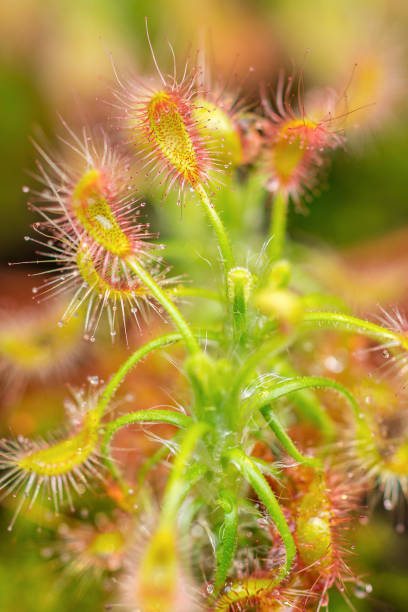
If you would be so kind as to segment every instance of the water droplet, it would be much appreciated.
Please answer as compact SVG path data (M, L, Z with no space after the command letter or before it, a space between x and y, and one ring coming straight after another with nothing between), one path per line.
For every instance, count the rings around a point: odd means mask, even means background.
M325 368L334 373L340 373L343 371L344 367L343 363L340 361L334 356L328 356L324 361Z
M52 556L53 552L52 548L50 547L46 547L41 550L41 556L47 559L48 559Z
M209 594L212 594L214 591L214 586L212 584L208 584L206 588L206 589Z
M383 504L385 509L388 511L392 510L394 505L390 499L384 499L384 503Z
M24 240L27 241L31 240L30 239L30 237L28 236L24 236Z
M329 597L328 593L324 593L321 598L320 602L320 606L323 607L327 606L329 601Z
M87 379L91 385L95 386L99 384L99 377L97 376L88 376Z
M354 593L356 597L360 599L364 599L368 594L372 592L372 586L371 584L367 584L360 582L361 583L357 583L354 589Z

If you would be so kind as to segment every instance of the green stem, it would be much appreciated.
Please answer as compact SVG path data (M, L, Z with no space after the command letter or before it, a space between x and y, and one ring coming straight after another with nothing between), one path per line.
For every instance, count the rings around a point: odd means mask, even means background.
M109 381L104 390L97 408L98 417L102 418L104 412L109 402L123 380L130 370L142 359L148 354L153 351L181 341L183 337L181 333L174 333L159 337L147 343L132 354L122 365ZM206 330L202 332L195 332L195 336L207 339L218 340L218 336L216 332Z
M191 531L193 522L199 512L206 504L202 497L191 497L180 509L178 513L178 520L180 544L179 549L182 556L184 567L193 567L196 563L200 565L202 558L202 550L196 545L201 541L191 537Z
M230 303L232 315L234 340L237 343L245 344L247 333L247 306L253 283L252 276L247 268L237 267L229 271L227 282L228 296Z
M293 393L292 398L292 402L301 414L302 417L307 419L320 429L323 435L328 441L334 438L335 434L335 429L334 424L331 418L324 409L316 395L311 389L304 389ZM285 360L283 360L277 364L276 370L279 375L287 379L292 378L299 377L299 373Z
M307 312L303 318L303 323L309 324L312 323L316 324L315 327L322 327L340 329L341 331L356 332L364 334L375 339L392 340L396 345L400 345L404 348L408 348L407 340L391 330L382 327L374 323L345 314L333 312Z
M303 389L312 388L327 388L335 390L339 392L345 396L349 402L353 410L354 416L358 422L362 419L357 402L349 390L339 383L331 379L320 377L299 377L275 383L272 387L255 397L252 407L260 410L275 400L289 394Z
M194 188L213 228L217 238L224 265L225 273L225 277L227 277L229 270L235 266L235 262L231 246L224 226L219 216L214 207L211 203L205 190L201 184L197 184Z
M314 467L320 468L322 464L319 459L305 456L300 453L291 439L284 429L276 415L270 406L265 406L260 410L263 416L279 441L291 457L296 461L302 464Z
M284 247L286 231L288 200L286 196L280 192L278 192L273 202L270 231L270 241L268 249L271 262L278 261L282 256Z
M290 337L277 334L272 339L268 340L250 355L238 371L234 379L230 393L230 397L231 405L235 404L238 398L240 392L251 376L253 372L263 360L274 356L278 354L290 346L290 345L294 340L294 336L290 336Z
M149 353L155 350L172 344L180 341L184 337L179 333L175 333L159 337L147 343L136 351L122 364L117 372L111 378L105 388L97 408L99 418L102 417L107 406L112 397L123 380L130 370L144 357Z
M140 469L137 476L137 483L140 488L142 486L150 469L159 463L163 458L171 452L167 445L161 445L152 455L148 457ZM173 442L177 443L177 441L180 436L180 431L168 442Z
M162 527L172 528L176 517L179 506L185 495L186 489L186 479L184 474L189 461L198 441L208 429L208 425L200 422L191 425L186 432L174 461L173 467L166 488L163 500L163 504L160 521Z
M172 424L181 428L187 428L193 422L191 418L181 413L175 411L152 409L150 410L143 410L132 413L126 414L120 417L107 425L103 439L101 449L101 453L103 457L104 461L114 478L121 483L123 480L120 474L110 456L110 446L112 438L118 429L131 424L140 422L147 423L155 422Z
M138 277L151 291L153 295L170 316L182 335L188 349L191 354L198 353L200 350L198 343L191 329L178 309L143 266L139 262L135 256L131 255L127 257L126 261L129 266Z
M279 572L278 576L279 582L284 579L290 569L296 553L296 549L294 541L284 515L275 496L268 483L256 465L242 450L236 448L231 451L228 454L235 466L242 474L252 487L267 510L275 524L282 539L286 550L286 561Z
M238 534L238 502L236 494L227 489L221 489L218 502L222 509L224 514L224 520L220 528L219 542L216 554L217 562L216 573L214 583L214 596L217 596L220 590L223 586L225 582L234 558L237 544Z

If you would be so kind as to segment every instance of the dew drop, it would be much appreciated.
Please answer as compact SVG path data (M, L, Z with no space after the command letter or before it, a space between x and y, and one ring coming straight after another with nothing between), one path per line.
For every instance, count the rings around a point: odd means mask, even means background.
M212 594L214 591L214 586L212 584L208 584L206 588L206 589L209 594Z
M24 185L23 187L22 185L22 192L25 193L29 193L30 189L28 186Z
M368 594L372 592L372 585L370 584L359 583L355 586L354 591L354 593L356 597L360 599L364 599Z
M99 377L97 376L88 376L87 379L91 385L95 386L99 384Z
M344 367L343 363L334 356L328 356L324 361L325 368L334 373L340 373L343 371Z
M50 547L46 547L41 550L41 556L47 559L48 559L52 556L53 552L52 548Z
M393 504L391 500L389 499L384 499L384 504L383 502L384 508L388 511L389 511L393 509Z

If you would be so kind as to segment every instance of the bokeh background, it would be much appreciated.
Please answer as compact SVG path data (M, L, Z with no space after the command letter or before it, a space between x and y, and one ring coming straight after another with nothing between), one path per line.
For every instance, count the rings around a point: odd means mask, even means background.
M292 63L303 68L307 88L327 86L347 91L351 112L347 120L347 150L337 152L320 190L305 215L291 213L290 234L326 256L316 255L322 278L344 297L357 301L360 312L369 312L377 302L405 304L408 294L408 207L407 196L408 124L407 101L408 51L408 2L401 0L72 0L3 0L0 5L0 308L25 309L31 300L30 282L25 281L22 267L10 269L7 262L33 259L31 245L23 240L32 222L22 187L34 183L27 171L34 170L36 156L29 137L46 138L50 146L60 147L55 135L61 132L59 112L76 131L84 125L112 125L114 110L106 102L114 78L110 55L122 75L130 71L148 74L154 69L145 34L144 17L148 16L151 39L163 70L171 70L171 59L167 39L171 41L181 65L188 49L205 43L218 76L242 85L250 99L257 98L260 81L275 83L279 67L290 68ZM0 515L0 610L6 612L67 612L72 610L72 578L60 579L52 553L31 521L23 520L10 535L6 530L10 511L5 507ZM375 588L372 598L352 601L358 610L400 611L408 610L408 569L407 538L396 532L391 521L382 521L381 512L370 528L356 534L356 543ZM58 423L62 413L54 409L57 390L31 396L28 409L20 398L18 406L4 410L4 425L29 436ZM107 593L97 584L84 590L75 610L101 611ZM81 376L94 372L98 358L94 349L86 349ZM158 216L157 223L165 225L175 208ZM334 599L329 610L344 610L345 603ZM112 371L108 364L98 364L101 370Z

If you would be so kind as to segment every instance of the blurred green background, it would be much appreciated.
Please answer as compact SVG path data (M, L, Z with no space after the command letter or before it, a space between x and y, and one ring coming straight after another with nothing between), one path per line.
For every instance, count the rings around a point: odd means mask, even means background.
M196 47L206 38L217 73L245 83L245 90L256 100L260 81L275 83L279 67L303 66L307 88L325 86L343 89L349 84L350 109L362 107L348 118L348 149L336 152L320 193L315 197L307 215L291 214L291 234L313 244L346 247L374 241L373 253L385 260L393 256L394 241L382 241L376 249L377 239L408 224L407 187L408 134L407 91L407 62L408 2L402 0L24 0L3 0L0 4L0 261L3 267L1 295L6 298L9 287L7 262L32 259L31 245L22 240L32 221L21 186L34 183L26 171L35 171L35 153L28 137L41 138L44 132L51 146L59 147L55 134L62 132L57 112L77 131L85 124L113 126L115 111L105 103L108 88L114 81L110 53L121 74L130 70L148 74L153 68L146 41L144 18L147 14L153 46L164 70L172 68L167 38L171 41L182 66L188 45ZM70 612L74 604L45 555L42 540L29 523L23 523L10 535L6 530L8 515L2 517L0 555L0 612ZM357 610L408 611L408 559L401 539L389 524L378 522L356 539L365 560L363 571L373 570L369 579L376 586L373 595L364 601L352 600ZM102 611L104 597L95 586L74 608L78 610ZM403 233L397 245L408 262L408 234ZM331 603L330 610L347 609L340 599Z

